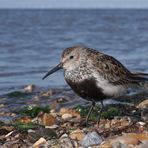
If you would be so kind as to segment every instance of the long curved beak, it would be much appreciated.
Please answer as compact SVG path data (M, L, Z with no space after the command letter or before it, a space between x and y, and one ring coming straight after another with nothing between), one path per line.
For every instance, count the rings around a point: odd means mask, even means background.
M42 79L44 80L44 79L53 73L63 68L63 64L61 63L59 64L48 72Z

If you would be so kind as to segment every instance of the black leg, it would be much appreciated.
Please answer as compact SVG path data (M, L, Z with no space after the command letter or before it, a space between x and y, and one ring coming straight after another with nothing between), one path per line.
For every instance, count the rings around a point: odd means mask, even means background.
M94 106L95 106L95 102L93 100L92 103L91 108L90 108L86 118L86 125L87 125L90 115Z
M98 117L97 118L97 125L99 126L100 121L102 112L103 110L104 104L103 106L103 101L99 102L101 103L101 105Z

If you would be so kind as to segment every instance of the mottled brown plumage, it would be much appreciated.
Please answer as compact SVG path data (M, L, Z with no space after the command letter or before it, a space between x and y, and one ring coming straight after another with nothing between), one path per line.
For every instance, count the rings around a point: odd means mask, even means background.
M122 94L127 92L130 87L138 86L140 81L146 81L148 80L147 75L148 77L148 74L141 74L143 73L135 74L131 73L130 71L117 60L111 56L107 55L96 50L85 47L69 47L71 48L66 48L63 52L61 59L61 63L54 68L45 75L43 79L54 72L62 68L64 69L64 73L65 79L67 82L76 93L80 96L85 99L93 102L93 106L95 101L102 101L103 99L115 97L122 95ZM92 109L92 106L91 109L88 115L87 120L89 117L90 113Z

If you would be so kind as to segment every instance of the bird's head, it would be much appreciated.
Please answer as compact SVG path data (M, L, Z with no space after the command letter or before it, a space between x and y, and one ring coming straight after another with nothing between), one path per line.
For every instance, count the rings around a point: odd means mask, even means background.
M84 58L82 50L85 48L82 47L71 47L67 48L63 51L61 59L61 62L47 73L43 78L44 79L53 73L61 69L63 69L67 71L70 71L76 69L78 67L79 67L80 64L83 58Z

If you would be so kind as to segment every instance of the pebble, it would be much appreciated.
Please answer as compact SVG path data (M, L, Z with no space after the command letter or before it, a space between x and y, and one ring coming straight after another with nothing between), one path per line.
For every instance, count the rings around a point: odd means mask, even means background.
M6 136L5 134L6 139L8 137L13 133L15 132L13 131L9 132Z
M75 110L75 109L61 108L60 110L60 114L61 116L65 114L69 114L73 117L79 119L81 118L80 113Z
M138 108L142 109L148 107L148 99L145 100L140 103L139 104L138 106L137 104L137 108Z
M47 148L75 148L72 143L70 139L67 137L63 138L58 139L60 140L54 139L53 139L46 141L47 142L41 145L40 146L40 147ZM78 147L76 144L75 145Z
M74 148L70 139L71 138L66 137L68 138L60 138L59 141L59 147L62 148Z
M57 103L63 103L68 102L68 100L64 98L58 98L57 101Z
M140 141L144 141L148 140L148 132L145 132L141 133L128 133L124 135L127 137L128 140L129 137L136 138Z
M34 130L28 130L27 139L29 142L34 143L41 137L42 137L48 140L49 139L57 137L56 131L51 129L45 128L43 126L39 126Z
M69 137L74 140L76 140L81 141L85 136L85 132L84 134L83 130L78 129L70 133Z
M139 122L136 124L142 125L140 126L145 126L147 124L144 122Z
M41 92L41 96L44 97L48 97L53 95L53 94L52 90L48 90L48 91Z
M62 135L61 138L67 138L68 136L66 133Z
M47 142L39 146L42 148L58 148L59 147L58 144L58 140L56 139L52 139L47 141L45 141ZM30 148L31 148L31 147L30 146Z
M39 148L40 145L46 142L46 141L42 136L40 139L33 144L33 148Z
M111 122L111 127L120 128L126 127L126 126L130 125L131 121L132 120L128 117L123 117L125 118L117 119L112 119Z
M0 104L0 108L6 106L4 104Z
M45 126L45 128L53 129L57 129L59 126L55 124L56 125L49 126Z
M148 148L148 140L146 141L141 141L143 142L136 147L137 148Z
M120 142L125 144L129 144L134 146L138 144L139 142L138 138L126 135L124 136L120 136L115 139L115 141Z
M51 109L50 112L50 114L56 118L57 118L58 114L55 110L56 109Z
M62 119L64 120L68 120L72 118L72 115L68 113L66 113L62 115Z
M147 133L138 134L134 133L125 133L124 135L116 137L116 138L106 140L106 141L101 144L100 148L112 147L117 148L129 148L129 146L136 147L137 144L138 146L141 141L146 141L148 140L148 136Z
M51 109L50 112L51 113L55 113L55 109Z
M29 117L22 117L18 119L17 120L17 121L22 123L26 123L26 124L31 122L33 120Z
M35 133L35 130L30 129L29 128L28 133Z
M98 145L102 143L102 141L103 141L101 136L100 136L95 132L90 132L92 133L87 133L81 142L80 142L82 146L87 147L94 145Z
M48 113L44 113L41 119L42 120L42 124L45 126L51 126L56 124L56 118L50 114Z
M132 148L127 145L120 142L114 142L116 143L112 144L112 148Z
M33 84L26 86L24 89L25 92L31 93L35 91L36 86Z

